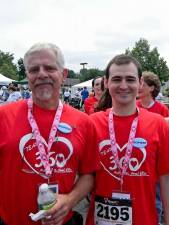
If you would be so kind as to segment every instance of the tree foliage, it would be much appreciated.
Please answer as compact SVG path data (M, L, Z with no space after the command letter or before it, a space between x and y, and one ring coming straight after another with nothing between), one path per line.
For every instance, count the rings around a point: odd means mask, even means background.
M25 69L24 65L23 60L21 57L17 62L17 67L18 71L19 79L18 78L19 81L24 79L26 76Z
M4 53L6 52L2 52L0 49L0 73L4 74L3 75L12 79L17 79L18 77L17 68L15 64L13 62L14 58L13 54L11 54L8 52Z
M169 69L166 62L162 56L161 58L159 52L158 54L158 50L156 47L151 50L148 41L145 39L140 39L139 41L135 43L135 47L131 50L129 50L129 48L125 50L125 54L128 54L133 56L141 63L143 72L144 71L149 71L153 72L158 75L161 81L162 82L167 81L169 78Z
M72 70L68 70L68 78L77 78L77 74Z
M89 69L83 68L85 69L81 69L80 71L79 78L81 82L88 80L89 80L98 76L103 76L104 74L105 73L101 70L95 68Z
M161 81L162 82L163 82L169 79L169 69L166 62L162 56L161 58L157 48L157 47L150 49L150 45L146 39L141 38L138 42L135 43L135 45L131 51L129 48L125 50L125 53L133 56L141 63L143 71L151 71L158 75ZM26 77L25 70L22 57L19 59L16 64L13 63L14 57L12 53L6 52L6 53L0 50L0 73L12 79L18 80L22 80ZM85 68L81 69L79 74L74 72L73 70L69 70L68 78L79 78L81 82L94 78L98 76L102 76L104 75L104 71L94 68L88 69Z

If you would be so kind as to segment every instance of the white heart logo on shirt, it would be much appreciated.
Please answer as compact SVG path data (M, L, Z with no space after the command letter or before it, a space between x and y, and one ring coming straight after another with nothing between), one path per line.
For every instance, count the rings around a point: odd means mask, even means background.
M25 135L21 138L19 146L19 150L23 160L31 171L46 178L45 174L41 173L38 172L39 168L43 168L43 166L40 159L39 153L37 149L35 139L32 133L30 133ZM54 141L54 143L57 142L64 143L65 145L66 151L66 155L65 152L61 152L61 150L60 148L57 154L55 151L50 151L49 156L49 162L51 166L51 167L56 166L59 168L63 168L66 164L67 162L70 158L73 153L73 147L71 143L67 138L63 137L56 137ZM26 150L29 155L30 152L31 156L31 160L33 157L34 162L31 162L26 156ZM42 141L45 146L47 147L47 144L44 138L42 136ZM26 147L29 144L31 146L30 148ZM30 144L31 140L33 142Z
M101 158L101 163L103 167L109 174L110 175L119 180L120 180L120 175L118 171L117 170L117 166L114 160L114 155L113 157L110 145L110 140L105 140L101 142L99 146L99 150ZM146 158L146 150L143 146L143 148L135 148L134 152L135 151L139 151L140 156L141 155L140 159L135 158L134 156L130 158L129 165L127 171L130 172L135 172L138 170L139 170ZM117 148L118 152L120 165L122 165L124 158L124 157L126 150L127 143L121 147L117 144ZM134 155L133 152L132 155Z

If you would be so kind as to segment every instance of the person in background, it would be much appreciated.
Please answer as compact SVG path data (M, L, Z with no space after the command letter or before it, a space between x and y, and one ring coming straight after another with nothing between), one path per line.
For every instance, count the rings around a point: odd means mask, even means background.
M82 108L80 107L81 99L81 90L79 87L73 95L72 93L71 101L70 102L70 106L71 104L74 108L78 109Z
M89 94L89 90L88 92L87 87L84 87L82 91L81 92L81 98L82 102L81 103L81 107L83 107L84 102L87 97L88 99Z
M14 86L13 87L12 85L8 87L9 95L8 99L6 101L7 103L11 102L15 102L23 98L22 97L22 96L18 88Z
M92 80L92 87L94 95L93 96L89 96L89 97L85 99L84 104L84 110L87 114L91 114L94 113L95 109L97 106L98 102L100 99L102 95L103 91L101 87L102 77L97 77Z
M75 93L74 95L78 98L81 98L81 90L82 89L78 88Z
M26 53L24 57L24 64L29 85L32 92L32 97L27 100L23 100L1 106L0 109L0 172L0 216L6 225L12 225L47 225L51 224L56 225L74 225L74 221L72 209L75 205L91 191L94 183L94 172L99 169L98 154L96 147L96 133L94 125L89 117L84 113L71 107L67 104L63 104L59 98L61 85L67 76L67 70L64 65L64 58L62 52L56 45L49 43L39 43L32 46ZM33 222L28 214L32 213L37 213L38 209L37 199L38 193L38 188L41 183L46 183L58 189L57 200L53 207L46 212L46 216L41 221Z
M167 119L169 116L169 110L167 106L166 106L162 103L156 100L156 98L160 92L161 84L158 76L152 72L148 71L144 71L142 75L142 85L140 86L139 93L138 95L139 99L137 102L137 104L138 106L146 109L151 112L159 114L162 116ZM156 206L158 214L159 225L161 224L162 218L162 204L160 196L160 184L158 181L156 191Z
M169 200L168 196L169 190L169 128L164 118L159 115L137 107L136 102L136 98L140 85L140 81L142 73L140 64L136 59L128 55L117 55L108 63L105 74L105 85L108 89L112 100L113 107L103 111L90 115L97 128L98 140L98 150L102 167L96 174L95 188L93 194L87 219L86 225L107 224L150 225L158 225L158 218L155 205L156 185L157 180L160 179L161 193L164 209L165 225L169 225Z
M23 99L27 99L30 98L31 95L30 94L28 87L20 86L20 92Z
M163 116L164 117L169 117L169 110L167 106L160 102L156 100L156 98L160 92L161 84L158 76L152 72L148 71L144 71L142 77L142 84L139 89L138 99L137 104L138 106L146 109L151 112L157 113Z
M107 109L112 107L112 100L108 89L105 85L104 83L105 81L105 75L102 79L101 86L102 91L103 89L103 93L95 109L95 112L104 111L108 110Z
M70 93L68 89L65 89L63 96L64 94L64 101L65 103L69 103Z
M94 90L92 89L89 93L88 99L90 97L92 97L94 96Z
M6 86L2 86L1 89L1 94L0 99L4 102L8 99L9 95L9 92L7 87Z

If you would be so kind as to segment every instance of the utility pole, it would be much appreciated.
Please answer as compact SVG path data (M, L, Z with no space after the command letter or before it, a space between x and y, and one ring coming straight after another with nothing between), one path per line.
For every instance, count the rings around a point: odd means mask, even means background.
M85 66L89 63L85 62L83 62L79 64L82 65L83 68L81 69L85 69Z

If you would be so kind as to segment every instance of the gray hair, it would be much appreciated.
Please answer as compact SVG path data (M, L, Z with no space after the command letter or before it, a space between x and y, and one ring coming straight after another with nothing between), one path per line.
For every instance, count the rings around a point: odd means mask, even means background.
M64 58L64 57L59 47L58 48L55 44L49 43L37 43L35 44L25 53L24 58L24 64L26 71L27 69L27 62L30 55L36 52L38 52L44 50L52 50L54 53L56 57L56 62L59 67L59 69L63 70L64 68L64 63L65 65Z

